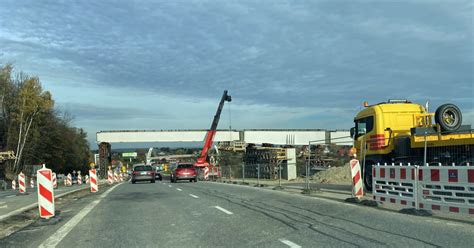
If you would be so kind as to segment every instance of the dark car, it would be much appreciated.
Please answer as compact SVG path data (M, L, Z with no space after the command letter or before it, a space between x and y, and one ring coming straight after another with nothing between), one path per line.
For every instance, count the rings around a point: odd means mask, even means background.
M197 172L193 164L187 163L182 163L175 165L172 169L170 177L170 181L173 183L177 182L179 180L188 180L191 182L197 182Z
M132 184L134 184L138 181L150 181L151 183L155 183L155 171L151 165L137 165L133 167L132 177L131 180Z
M158 181L162 181L162 175L163 169L162 165L156 165L155 168L155 179L160 180Z

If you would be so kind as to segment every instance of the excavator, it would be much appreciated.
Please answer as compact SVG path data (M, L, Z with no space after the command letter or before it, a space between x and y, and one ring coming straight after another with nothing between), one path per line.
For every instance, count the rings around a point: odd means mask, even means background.
M227 90L224 90L224 92L222 96L215 115L212 123L210 128L207 132L204 142L204 145L199 157L194 165L196 167L200 168L209 167L208 154L208 152L212 145L216 132L217 127L223 107L225 102L231 102L232 100L231 96L229 95Z

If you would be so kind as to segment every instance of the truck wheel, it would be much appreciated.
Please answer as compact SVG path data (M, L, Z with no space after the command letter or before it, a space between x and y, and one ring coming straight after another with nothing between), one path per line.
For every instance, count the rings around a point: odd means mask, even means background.
M366 161L365 166L363 173L363 180L365 188L366 191L371 192L372 190L372 182L373 184L372 177L372 165L375 164L373 161Z
M442 131L454 131L458 129L461 125L462 123L462 115L460 110L456 105L452 104L444 104L439 107L438 108L435 113L435 122L440 125Z

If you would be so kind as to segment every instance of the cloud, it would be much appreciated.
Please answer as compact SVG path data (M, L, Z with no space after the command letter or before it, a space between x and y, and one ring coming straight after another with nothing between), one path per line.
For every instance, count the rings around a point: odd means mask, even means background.
M234 97L235 124L244 127L312 127L316 128L349 127L362 101L379 102L392 98L404 98L423 103L430 98L434 107L446 102L456 103L464 110L472 113L473 105L474 59L472 14L473 6L471 1L436 2L428 1L407 2L339 1L186 1L120 1L112 5L107 1L83 1L64 4L14 0L1 2L0 15L8 17L0 19L0 63L14 62L18 69L40 76L46 89L50 89L59 102L71 102L71 112L77 116L77 122L94 130L110 127L127 128L152 126L207 127L215 109L216 102L224 89L228 89ZM147 114L151 106L165 106L157 115ZM122 112L133 112L119 124L115 122ZM153 117L161 114L170 117L159 120Z

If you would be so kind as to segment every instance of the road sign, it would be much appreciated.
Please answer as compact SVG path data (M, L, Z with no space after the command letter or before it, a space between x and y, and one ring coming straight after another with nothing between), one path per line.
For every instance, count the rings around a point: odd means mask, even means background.
M92 162L89 164L90 168L95 168L95 164L96 163Z
M126 153L122 153L122 157L131 157L136 158L137 156L137 152L128 152Z

